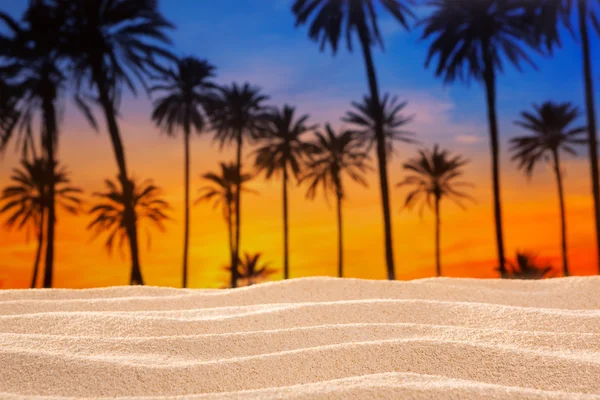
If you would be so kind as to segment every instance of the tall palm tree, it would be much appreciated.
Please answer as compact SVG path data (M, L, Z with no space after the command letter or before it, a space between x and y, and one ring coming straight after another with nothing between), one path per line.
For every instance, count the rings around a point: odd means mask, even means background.
M600 4L600 2L589 0L539 0L538 8L540 8L538 23L541 33L546 35L548 48L561 44L558 30L559 22L563 23L571 33L574 33L571 24L571 14L574 10L576 3L579 33L582 47L583 80L585 97L589 151L593 197L594 201L594 215L596 232L598 272L600 275L600 176L598 164L598 149L597 128L595 110L594 88L592 72L592 59L589 34L589 23L591 22L598 34L600 34L600 21L598 13L593 7L594 3Z
M400 142L412 144L417 143L414 132L404 130L404 126L412 122L414 116L408 116L401 113L408 103L404 102L399 103L397 97L391 97L386 93L381 100L381 105L383 112L383 126L385 139L386 159L389 162L395 152L394 146L395 142ZM375 129L377 112L373 102L369 96L365 96L361 103L357 102L352 102L353 110L347 112L346 116L342 120L358 127L357 131L361 134L366 141L368 147L367 151L370 151L377 142Z
M252 192L252 190L245 188L244 185L252 179L252 175L248 174L238 174L237 164L233 163L220 163L221 170L220 174L212 173L207 173L201 176L209 184L198 189L199 196L196 201L195 204L205 201L213 201L214 207L222 206L223 215L228 227L230 265L233 265L233 259L235 252L233 233L233 228L238 186L241 191L248 192Z
M129 237L126 225L126 196L118 184L108 178L105 182L106 192L93 192L93 196L99 200L88 212L94 218L87 226L87 230L93 230L94 238L102 234L107 233L105 245L110 254L116 244L121 251ZM127 183L131 186L129 190L133 193L132 206L137 216L136 225L146 221L163 232L165 231L164 221L170 219L166 214L170 207L169 203L162 199L162 190L153 184L151 180L146 180L139 183L132 179ZM130 285L138 284L133 273L130 277ZM150 243L150 235L148 231L148 243Z
M174 136L178 129L182 129L184 134L185 207L184 228L183 283L183 287L187 288L188 274L189 208L189 183L190 155L189 142L192 129L199 134L205 129L206 125L204 106L209 92L215 85L209 80L214 77L214 67L206 61L190 57L178 60L177 70L168 70L163 76L161 85L156 86L151 90L163 92L163 96L155 101L152 118L157 125L170 136Z
M507 279L538 279L549 278L553 268L551 265L540 266L537 262L535 254L523 252L517 252L516 257L516 262L507 262L511 268L501 275L502 278Z
M255 253L253 254L245 253L244 258L240 258L237 263L238 267L238 275L241 282L240 286L249 286L262 282L278 271L270 267L269 264L261 262L262 253ZM232 272L232 266L228 266L223 269L228 272Z
M541 44L535 20L531 16L526 2L519 0L428 0L426 4L433 7L433 12L420 23L425 26L422 39L433 38L428 54L425 65L429 66L433 58L437 56L436 76L441 77L448 83L457 80L469 81L471 78L483 82L486 92L492 161L494 212L498 259L500 271L505 271L505 260L500 189L499 136L496 109L496 86L497 72L503 70L502 57L519 69L521 60L534 66L532 61L522 47L526 46L539 52Z
M44 153L50 165L54 164L58 137L57 102L63 87L65 77L61 71L62 27L66 18L62 9L50 7L44 1L32 0L20 23L8 15L0 12L0 19L8 27L9 35L0 35L0 56L5 62L0 69L0 78L9 82L16 87L19 98L16 105L21 122L14 119L4 133L2 140L2 148L6 145L16 129L25 134L24 146L25 152L32 139L31 125L34 114L40 112L42 123L41 134ZM55 190L53 182L49 182L48 206L47 241L45 258L46 272L44 279L44 287L52 287L53 275L55 216Z
M386 141L384 130L383 112L375 67L372 55L372 48L378 45L383 49L383 43L375 10L375 4L382 5L403 28L409 29L408 19L414 16L410 8L413 0L295 0L292 10L296 17L296 26L305 24L311 16L313 17L309 30L309 35L312 40L319 43L322 52L329 43L334 55L337 51L340 39L345 32L349 51L352 51L352 38L354 31L358 36L363 54L373 107L377 111L375 121L376 148L377 152L384 224L385 242L385 251L388 279L395 280L391 216L389 201L389 194L385 145Z
M134 284L144 284L139 259L138 238L133 188L129 183L129 176L120 128L117 120L119 104L124 85L134 94L137 92L133 77L137 78L142 87L147 88L144 78L154 71L162 71L157 61L163 58L174 59L172 55L161 46L171 43L165 32L171 25L159 12L157 0L51 0L57 8L67 11L68 21L66 25L68 54L74 77L80 92L86 90L84 94L76 96L76 104L80 107L92 126L96 128L96 122L86 99L90 99L99 104L103 111L119 171L118 179L124 198L124 228L128 237L131 258L132 280Z
M309 115L303 115L295 120L295 108L285 105L281 110L275 109L266 115L265 120L260 133L259 140L262 145L256 150L255 167L258 173L265 172L266 179L270 179L275 175L282 174L283 182L283 210L284 232L284 279L289 279L288 216L288 177L290 172L297 181L301 172L302 162L306 157L311 146L302 140L301 136L317 127L306 125Z
M9 229L15 227L19 230L32 224L37 234L37 247L31 283L31 289L36 286L42 249L44 242L44 223L50 223L46 221L46 211L50 203L49 198L49 187L52 180L49 170L49 164L47 160L40 158L31 161L21 160L21 169L14 169L11 177L12 185L5 188L0 195L0 202L4 203L0 210L0 214L10 214L4 225ZM54 180L57 204L66 212L76 215L80 209L82 202L78 195L82 193L81 189L69 185L70 181L67 170L63 168L58 168L55 163Z
M466 199L474 200L471 196L457 188L471 186L468 182L456 181L463 176L463 167L469 162L460 155L452 155L448 150L440 150L439 146L435 144L433 151L419 150L418 157L411 159L402 165L405 172L413 174L406 176L396 187L410 186L411 190L407 195L403 207L411 209L416 203L421 202L421 213L426 205L435 212L435 245L436 269L437 277L441 276L440 235L440 203L443 198L448 198L464 209L464 205L461 200Z
M260 89L247 83L241 86L234 83L229 87L221 87L217 89L216 93L207 104L207 110L212 124L212 128L215 132L215 140L219 142L222 149L227 144L236 143L236 152L237 174L241 177L241 166L244 141L255 139L259 131L261 122L264 117L264 108L263 103L269 98L260 93ZM241 181L238 181L236 190L238 194L235 198L235 228L234 259L233 264L236 264L239 258L240 240L241 204ZM233 268L231 287L235 288L237 284L237 268Z
M18 94L15 89L15 88L9 85L2 79L0 82L0 152L3 152L6 147L8 140L10 139L9 134L13 132L15 126L18 122L20 118L20 114L17 105L19 98Z
M310 159L305 166L305 172L301 178L301 182L308 181L309 186L306 194L307 198L312 199L316 197L318 187L321 186L326 198L328 193L332 192L336 197L337 205L338 251L338 276L343 278L343 237L342 214L342 202L345 198L345 193L342 178L343 173L356 182L366 187L367 183L364 176L367 171L371 169L368 164L370 158L364 148L364 140L354 131L343 130L337 134L328 123L325 127L325 133L316 132L316 140L310 153Z
M563 179L560 163L560 150L576 155L575 150L570 146L578 144L584 144L588 141L583 137L587 130L586 126L571 126L580 115L578 109L570 103L557 104L552 102L545 102L540 106L534 105L535 113L525 111L521 113L522 120L515 122L515 124L529 131L531 135L511 138L511 151L513 155L512 159L517 161L520 169L524 170L528 177L531 177L535 166L539 161L551 161L557 181L559 198L561 227L561 239L563 270L565 276L569 275L567 251L565 204L564 200Z

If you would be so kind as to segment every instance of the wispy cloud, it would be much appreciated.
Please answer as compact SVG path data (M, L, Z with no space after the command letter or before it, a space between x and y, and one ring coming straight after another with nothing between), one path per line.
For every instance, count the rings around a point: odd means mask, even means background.
M462 134L456 136L455 139L458 143L469 144L473 144L482 142L483 138L482 137L477 135Z

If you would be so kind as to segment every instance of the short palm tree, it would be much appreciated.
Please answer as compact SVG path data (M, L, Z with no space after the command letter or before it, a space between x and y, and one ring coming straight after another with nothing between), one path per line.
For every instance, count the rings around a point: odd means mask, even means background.
M247 84L240 86L235 83L228 87L218 87L216 93L207 104L207 110L215 135L215 140L219 142L222 149L227 144L236 143L236 159L238 175L241 176L241 167L244 141L255 139L258 134L260 124L264 116L264 102L269 98L260 92L259 88ZM239 258L240 238L241 206L241 194L240 188L241 180L237 185L236 193L240 194L235 199L235 222L234 265ZM237 276L237 268L233 269L231 286L236 288Z
M488 113L488 120L491 144L495 229L500 272L505 270L505 260L500 188L499 143L498 125L496 111L496 86L497 72L503 70L502 60L505 59L519 69L521 60L533 65L533 63L523 48L525 46L536 51L540 50L541 43L538 34L536 20L532 18L527 2L520 0L429 0L425 3L433 8L433 12L420 23L424 26L423 39L432 39L425 66L429 66L433 58L437 56L436 76L441 77L448 83L457 80L468 81L472 78L483 83L485 87Z
M0 19L8 27L9 35L0 35L0 57L5 62L0 69L0 79L8 82L16 89L18 98L14 105L18 113L13 115L19 117L7 125L2 140L1 152L16 131L25 136L23 142L25 152L24 157L33 140L32 121L35 115L39 113L42 124L40 135L45 156L51 166L55 161L56 145L58 138L57 102L63 89L65 77L61 70L62 65L63 27L65 20L64 10L52 7L42 1L31 1L20 22L14 20L7 14L0 12ZM48 182L47 242L45 258L46 272L44 279L44 287L52 287L53 275L55 223L55 189L52 182Z
M14 169L11 177L12 185L5 188L0 195L0 202L4 203L0 210L0 214L10 214L4 225L9 229L15 227L20 230L31 225L37 233L37 249L34 263L33 274L30 287L35 288L39 271L39 265L41 253L44 242L44 225L48 223L46 219L46 213L49 203L49 189L51 178L48 167L48 162L40 157L31 161L21 160L21 169ZM56 167L54 179L56 191L56 201L63 210L74 215L79 212L82 202L79 196L83 190L69 185L70 180L66 169Z
M120 98L125 85L134 95L136 91L133 76L146 88L145 77L155 71L162 71L157 60L174 58L162 45L171 43L164 30L173 27L163 16L158 9L158 2L154 0L47 0L67 12L66 37L66 47L74 79L80 92L84 90L89 91L76 97L76 101L91 124L96 128L96 123L86 98L90 98L102 108L108 129L119 171L118 179L124 198L124 229L128 237L131 262L133 284L144 284L139 260L138 239L133 188L130 183L121 131L117 119Z
M410 174L397 184L398 187L410 186L410 191L405 198L404 207L411 209L417 203L421 202L421 213L426 205L435 212L435 252L437 277L441 276L440 233L440 204L442 199L448 198L464 209L462 200L466 199L473 200L472 197L458 188L472 185L466 182L456 180L464 176L463 167L469 162L460 155L452 155L448 150L441 150L436 144L432 151L420 150L418 157L411 159L403 164L404 171Z
M252 175L248 174L239 175L236 163L220 163L221 170L220 174L212 173L207 173L202 176L203 180L207 181L208 185L202 187L198 190L199 196L194 204L206 201L212 201L215 208L221 206L224 218L227 224L228 230L230 264L233 265L233 258L235 254L233 231L234 219L238 186L238 181L240 190L246 192L252 192L252 190L245 188L245 184L252 179Z
M510 269L500 275L504 279L538 279L549 278L553 268L551 265L540 266L537 262L537 257L531 253L517 252L516 257L516 263L508 262Z
M405 130L404 127L412 121L414 117L401 114L408 103L404 102L399 103L397 97L391 97L386 93L381 100L381 104L383 111L383 127L386 140L385 144L387 161L390 160L395 151L394 146L395 142L400 142L412 144L417 143L414 132ZM377 141L375 133L375 121L378 112L373 102L369 96L365 96L361 103L357 102L352 102L353 110L348 111L343 121L354 125L366 142L368 147L366 151L370 151L376 145Z
M309 30L309 36L314 41L319 42L322 52L329 43L335 55L337 51L340 39L344 33L347 40L348 49L352 52L352 39L353 33L357 34L361 47L366 68L372 102L375 110L379 110L375 123L376 149L377 153L385 235L385 251L388 279L395 280L391 216L387 173L386 164L386 140L384 132L383 112L375 67L372 55L372 47L379 45L383 49L383 43L375 10L376 3L382 6L402 26L408 30L410 25L408 19L415 16L410 8L411 0L295 0L292 10L296 17L296 26L303 25L312 17Z
M307 125L308 115L303 115L295 120L295 108L285 105L281 110L275 109L266 115L260 133L259 139L261 146L255 153L255 167L258 173L265 173L266 179L270 179L275 175L281 173L283 181L283 210L284 232L284 279L289 279L288 216L288 183L289 173L298 181L301 170L302 162L306 157L311 146L302 140L302 135L315 129L317 127Z
M575 156L575 150L570 146L587 143L585 136L588 127L582 126L573 126L574 121L580 116L578 109L570 103L557 104L552 102L545 102L540 106L534 105L535 113L527 112L521 112L522 120L516 122L515 124L529 131L531 135L511 138L511 151L513 155L512 159L517 161L520 169L524 170L528 177L531 177L535 166L539 161L551 161L556 178L559 198L561 226L561 239L563 270L565 276L569 276L567 249L565 208L562 171L560 164L560 150L564 151Z
M346 198L342 178L343 173L356 182L366 187L367 183L364 175L369 169L369 157L364 148L364 142L356 132L345 130L336 134L331 126L327 124L324 133L317 132L310 159L306 164L305 171L300 182L308 181L307 198L314 199L320 185L326 197L330 192L336 196L337 204L338 252L338 276L343 278L343 237L342 214L342 201Z
M105 182L106 191L93 193L94 197L98 199L97 203L90 209L89 213L93 219L86 228L93 231L94 237L104 234L108 235L105 242L106 248L110 254L116 244L120 251L129 239L126 217L126 197L119 185L108 178ZM133 193L132 206L137 216L136 225L146 221L161 231L165 231L164 221L170 219L166 214L171 206L161 197L162 193L161 189L153 184L151 180L147 180L140 182L130 179L128 184L132 186L129 190ZM131 270L130 285L137 284L135 275ZM148 231L148 243L150 243L150 237Z
M278 271L269 267L269 265L261 262L262 253L255 253L253 254L245 253L244 258L240 258L237 264L238 266L239 286L251 286L265 280ZM224 268L225 271L230 272L232 271L232 265Z
M214 85L210 80L214 77L214 67L207 62L191 57L178 60L176 70L169 70L163 75L161 84L151 89L165 94L159 98L155 101L152 118L156 125L170 136L174 136L179 129L183 130L184 142L185 197L183 275L183 288L187 287L188 275L189 207L189 185L190 153L189 142L192 129L198 134L202 133L206 126L206 121L204 109L204 105L210 92Z

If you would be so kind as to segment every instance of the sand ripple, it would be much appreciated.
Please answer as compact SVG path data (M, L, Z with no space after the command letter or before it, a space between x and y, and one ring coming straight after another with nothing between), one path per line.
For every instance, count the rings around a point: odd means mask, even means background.
M0 291L0 399L68 399L83 398L162 399L286 398L346 399L389 398L428 399L447 398L508 399L600 399L600 277L573 278L533 282L461 279L430 279L407 282L368 281L313 278L271 283L237 290L186 290L146 287L127 287L85 290Z

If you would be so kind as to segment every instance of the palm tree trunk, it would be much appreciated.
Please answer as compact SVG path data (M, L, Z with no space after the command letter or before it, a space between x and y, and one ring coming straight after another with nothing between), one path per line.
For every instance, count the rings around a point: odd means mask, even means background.
M94 78L97 85L101 104L104 111L112 144L119 170L119 179L121 183L123 191L125 203L124 215L125 221L125 226L129 241L130 248L131 266L130 285L144 285L140 267L138 246L137 225L135 211L133 207L133 186L130 182L127 170L124 150L118 125L116 121L114 105L110 98L107 85L103 74L95 73Z
M46 182L48 186L48 192L47 205L48 209L47 230L46 239L47 237L45 260L44 288L51 288L53 283L54 240L55 232L55 157L54 143L57 131L56 114L53 95L48 94L43 97L42 103L44 124L45 128L44 149L46 154L48 181ZM55 89L49 87L50 92ZM45 82L50 86L51 82Z
M435 204L436 225L435 238L436 265L436 274L439 278L441 275L441 268L440 245L440 198L436 197Z
M496 91L495 72L492 58L488 50L489 46L485 43L481 43L484 50L484 76L487 100L488 114L491 142L492 164L494 207L495 225L498 259L499 264L498 269L502 277L506 272L502 220L500 185L499 156L498 125L496 111Z
M554 150L553 152L554 166L556 176L559 195L560 210L561 226L561 242L562 250L563 266L564 276L569 276L567 250L566 227L565 205L564 200L564 194L562 178L562 174L560 168L560 163L558 151Z
M184 228L184 243L183 266L183 288L187 288L188 282L188 257L189 235L189 194L190 154L189 143L190 129L189 122L186 120L184 136L185 158L185 205Z
M240 208L241 202L241 163L243 140L242 135L243 131L239 131L237 139L237 170L238 180L236 183L235 206L236 220L235 243L235 251L231 279L231 288L237 288L239 255L240 245L240 222L241 212Z
M227 203L228 222L227 220L228 225L229 245L229 249L230 265L233 269L234 261L234 254L235 250L234 249L233 226L233 214L231 200L230 202L227 198L228 204Z
M38 277L39 265L43 243L44 233L44 228L45 224L44 223L45 219L44 208L42 205L40 212L40 220L38 236L38 240L35 260L33 274L30 287L32 289L36 287Z
M588 137L590 149L589 153L591 170L593 201L594 199L594 212L596 232L598 274L600 274L600 179L598 166L597 139L595 115L594 96L593 82L591 68L590 47L587 23L587 0L579 0L579 16L580 32L582 45L586 107L587 111Z
M358 30L365 61L371 96L374 105L377 111L375 121L375 132L377 141L376 150L377 150L380 184L384 222L385 246L385 251L388 279L395 280L395 274L393 250L392 230L389 197L389 189L387 171L387 167L385 143L385 138L383 130L383 116L380 104L378 84L366 27L360 25Z
M288 181L287 166L285 166L283 170L283 209L284 231L284 279L289 279L289 259L288 226L288 200L287 185Z
M338 191L337 196L337 214L338 236L338 277L343 279L343 237L342 204L342 195Z

